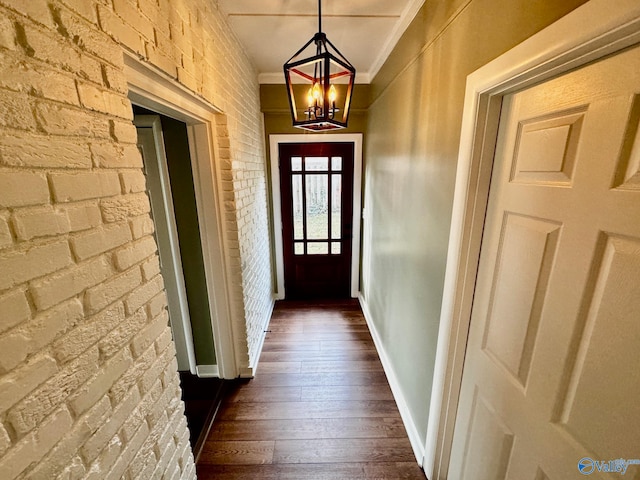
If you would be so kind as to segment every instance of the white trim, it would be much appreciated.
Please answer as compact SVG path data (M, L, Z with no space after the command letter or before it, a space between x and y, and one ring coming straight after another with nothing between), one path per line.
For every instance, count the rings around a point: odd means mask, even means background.
M219 370L217 365L197 365L196 370L197 376L201 378L220 378Z
M278 72L266 72L258 74L258 80L259 84L284 84L285 80L284 75L282 71ZM368 72L357 72L355 84L370 84L372 77Z
M179 369L183 370L187 368L192 374L196 374L196 358L189 312L177 230L161 123L159 115L135 115L134 121L138 134L138 140L145 153L144 163L148 184L160 194L151 196L152 212L156 224L158 249L162 266L169 311L169 318L172 329ZM153 144L146 152L147 138ZM148 133L150 137L145 138Z
M255 357L255 363L247 368L243 370L242 378L254 378L257 372L261 354L268 331L268 329L275 305L276 298L274 296L264 322L262 326L262 331L256 351Z
M214 114L223 113L220 109L203 98L196 95L162 71L152 65L145 63L133 54L124 50L124 72L128 83L130 99L143 100L149 108L158 113L167 115L190 124L199 123L205 120L212 120Z
M237 365L234 348L235 342L232 328L229 295L227 288L229 276L225 276L226 257L223 230L223 220L224 216L220 207L222 200L216 195L223 191L216 179L221 177L215 170L218 164L213 161L214 142L213 123L207 123L188 126L188 133L194 182L198 218L200 229L207 288L211 314L211 322L216 352L216 358L222 378L231 379L237 377Z
M402 419L413 450L413 452L419 465L422 466L425 451L423 442L418 430L417 425L412 416L391 361L389 359L366 302L365 298L360 294L358 298L378 354Z
M411 0L407 5L401 15L400 21L396 25L391 35L387 40L376 58L369 69L368 75L370 79L374 79L392 52L398 42L404 33L416 16L426 0Z
M230 272L226 256L225 234L222 208L220 174L214 154L215 148L215 118L221 111L209 102L197 96L156 68L143 62L131 54L124 52L124 72L128 82L129 98L133 103L182 121L187 123L195 192L201 236L204 263L216 355L220 377L225 378L237 378L239 370L237 364L228 286L230 282Z
M352 241L352 257L351 280L351 294L352 298L356 298L359 294L360 286L361 245L362 231L362 179L363 162L362 143L363 135L358 133L357 138L354 142L354 174L353 179L354 183L353 200Z
M276 275L275 296L276 300L281 300L285 298L284 287L284 266L283 247L282 228L281 199L278 146L280 142L276 139L272 139L270 134L270 161L271 183L271 196L273 209L272 216L272 225L274 237L274 251L276 267Z
M351 286L351 297L356 298L359 292L360 266L361 210L362 180L362 152L363 134L301 134L277 135L269 135L271 168L271 190L273 206L273 220L274 243L276 266L276 299L285 299L284 284L284 261L282 235L282 223L280 193L279 155L279 144L284 143L335 143L342 142L354 144L354 177L353 200L352 241Z
M502 97L507 94L561 74L629 46L640 42L640 3L636 0L617 0L614 5L608 0L591 0L469 76L467 81L450 236L434 376L425 449L424 466L427 477L434 480L446 480L460 386L482 233Z

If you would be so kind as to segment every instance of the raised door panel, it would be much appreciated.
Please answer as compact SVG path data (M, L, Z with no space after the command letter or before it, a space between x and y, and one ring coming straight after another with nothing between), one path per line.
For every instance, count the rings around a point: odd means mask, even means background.
M518 129L512 175L512 180L517 182L547 185L568 185L572 182L583 119L585 113L584 108L578 108L569 113L562 112L549 116L528 120L519 124Z
M640 95L635 95L622 149L614 181L614 186L623 189L640 190Z
M508 467L514 440L514 435L505 425L494 410L476 389L473 403L471 420L467 434L461 479L466 480L500 480L505 478Z
M599 268L595 269L592 281L593 289L585 300L585 309L579 325L580 333L576 338L577 354L569 369L567 394L561 412L559 421L580 445L602 458L632 458L638 455L637 449L640 444L640 428L629 428L629 421L640 422L640 383L637 379L637 369L640 364L640 240L607 235L605 247L600 258L596 259Z
M524 387L526 383L532 356L534 350L537 332L560 230L560 225L554 222L511 214L507 214L504 221L494 278L483 346L489 355L496 360Z

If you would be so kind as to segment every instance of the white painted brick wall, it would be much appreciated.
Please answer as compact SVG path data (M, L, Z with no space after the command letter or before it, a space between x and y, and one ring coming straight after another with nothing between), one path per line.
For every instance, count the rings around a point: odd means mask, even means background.
M132 239L130 227L127 223L120 223L118 224L105 226L77 235L70 239L75 255L78 260L83 260L109 251L128 243Z
M71 173L56 173L50 174L50 179L53 193L57 202L63 202L83 200L104 197L108 197L119 194L121 190L119 178L117 171L95 171L93 172Z
M17 327L0 337L0 351L4 352L0 359L0 373L8 372L22 363L30 355L37 352L60 336L68 331L80 321L83 315L82 305L76 298L55 307L27 322L23 322Z
M91 167L91 157L88 143L82 144L78 139L68 139L64 137L51 137L38 134L33 134L17 131L5 131L0 139L0 164L5 166L43 168L79 169Z
M30 172L5 171L0 173L0 208L5 208L45 204L49 202L49 190L48 192L46 177L40 173Z
M6 213L0 217L0 248L2 248L11 245L13 240L11 231L9 227L8 216Z
M107 258L103 256L78 264L36 281L32 282L30 286L30 291L35 307L39 310L45 310L60 302L80 294L88 288L98 285L108 279L112 274L113 269Z
M0 297L0 312L2 312L2 316L0 316L0 333L13 326L18 325L26 321L30 318L30 309L24 290L14 290Z
M19 240L30 240L37 237L52 236L68 233L71 229L66 211L57 211L50 207L45 207L20 211L16 212L13 217L13 222L16 233Z
M0 479L136 479L167 478L196 479L179 385L175 352L170 333L142 163L123 71L123 49L132 51L225 112L218 116L216 158L223 183L225 241L228 257L233 323L240 368L254 364L263 325L271 308L271 279L262 119L255 71L217 8L217 0L0 0Z

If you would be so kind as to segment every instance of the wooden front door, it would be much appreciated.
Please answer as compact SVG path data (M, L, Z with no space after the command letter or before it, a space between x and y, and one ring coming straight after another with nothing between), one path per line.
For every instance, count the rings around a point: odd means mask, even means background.
M353 196L354 143L309 143L305 144L281 144L279 148L285 284L286 299L319 298L344 298L350 296L351 272Z
M640 75L640 46L565 75L505 97L496 152L448 478L464 480L543 480L614 479L629 467L626 478L640 479L640 466L628 462L639 459L640 384L638 370L640 363Z

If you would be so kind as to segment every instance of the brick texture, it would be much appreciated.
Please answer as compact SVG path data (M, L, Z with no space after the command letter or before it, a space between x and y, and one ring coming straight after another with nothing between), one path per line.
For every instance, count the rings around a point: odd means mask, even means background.
M0 249L9 246L13 243L12 234L8 222L8 218L5 216L0 216Z
M47 186L46 178L41 174L33 172L4 171L0 173L0 208L5 207L16 207L30 205L38 205L48 203L49 199L49 192Z
M217 0L0 0L0 479L105 479L196 478L177 369L144 172L123 69L123 51L136 55L224 112L217 116L215 166L222 181L221 202L226 208L222 219L235 346L241 370L252 366L272 301L264 142L256 72L218 8Z
M39 209L30 210L17 212L14 216L14 224L17 235L20 240L29 240L37 237L54 236L70 232L70 227L68 217L64 211L57 211L51 208Z

